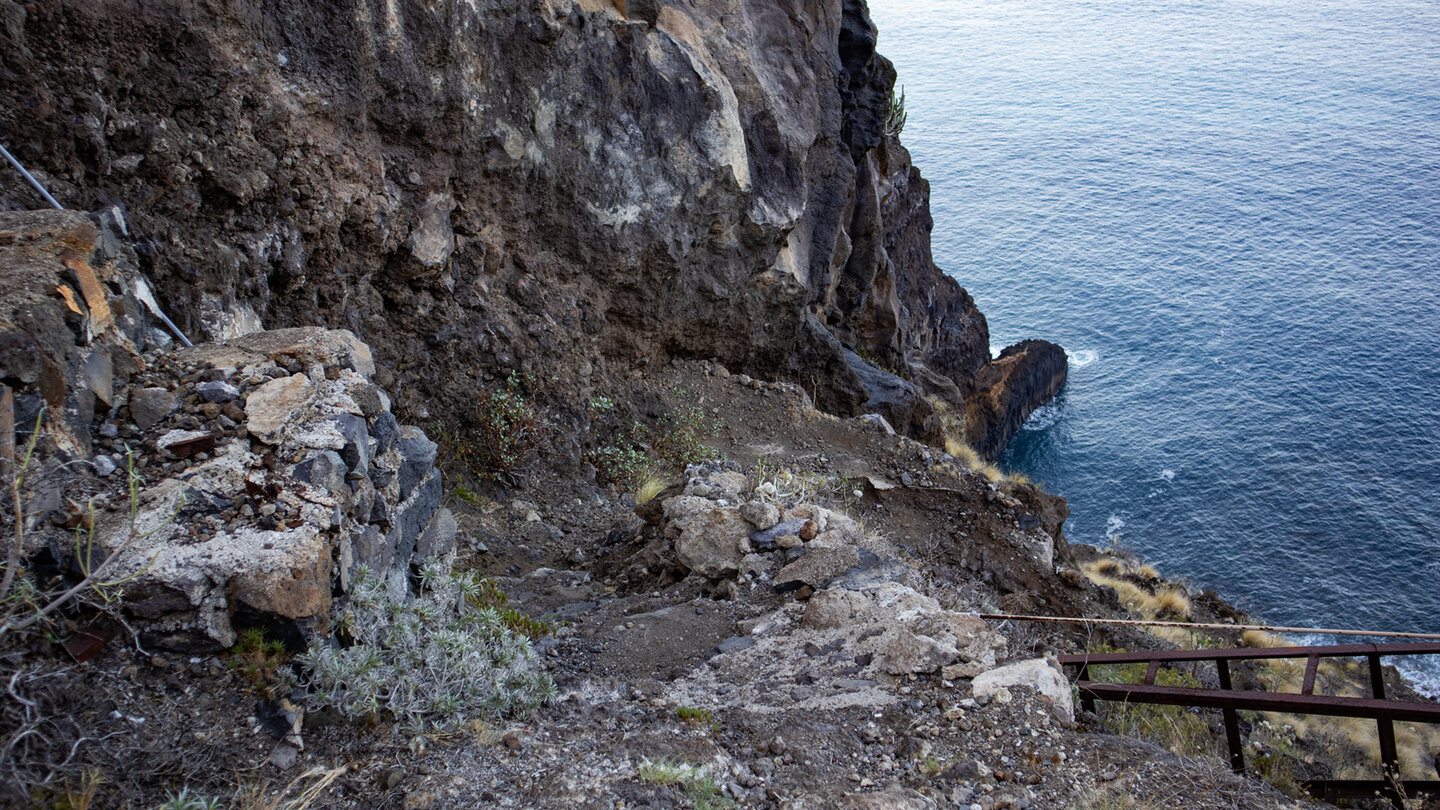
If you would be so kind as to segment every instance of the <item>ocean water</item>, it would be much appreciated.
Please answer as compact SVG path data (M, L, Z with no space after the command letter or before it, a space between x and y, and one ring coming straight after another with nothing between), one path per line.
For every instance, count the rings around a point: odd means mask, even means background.
M1001 460L1070 500L1069 539L1092 544L1123 543L1168 573L1211 587L1272 624L1440 633L1440 0L870 0L883 52L895 62L908 100L904 140L932 185L936 261L972 293L989 319L995 348L1032 335L1060 342L1070 355L1070 382L1057 403L1032 417ZM1398 663L1433 693L1440 693L1440 661Z

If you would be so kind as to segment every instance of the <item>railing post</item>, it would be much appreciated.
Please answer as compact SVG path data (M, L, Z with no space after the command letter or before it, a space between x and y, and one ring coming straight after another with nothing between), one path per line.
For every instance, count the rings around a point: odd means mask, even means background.
M1230 708L1223 708L1222 715L1225 726L1227 742L1232 770L1239 775L1245 773L1243 746L1238 725L1238 715L1237 710ZM1216 659L1217 671L1220 687L1225 690L1229 690L1233 688L1227 659Z
M1396 808L1403 808L1403 800L1398 789L1399 778L1399 761L1393 723L1389 718L1381 718L1376 720L1383 776L1388 784L1385 794ZM1369 671L1373 697L1382 701L1386 698L1380 655L1372 652L1368 655Z

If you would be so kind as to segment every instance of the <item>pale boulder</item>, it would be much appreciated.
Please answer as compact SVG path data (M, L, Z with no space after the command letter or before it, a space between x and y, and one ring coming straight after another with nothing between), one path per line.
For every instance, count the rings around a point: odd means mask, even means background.
M1001 690L1016 687L1028 687L1034 690L1051 706L1058 717L1068 723L1074 723L1074 710L1071 686L1059 669L1046 659L1031 659L990 670L975 677L972 683L973 696L978 700L994 698Z
M674 539L677 560L687 568L711 579L719 579L738 573L742 559L751 551L748 539L750 527L738 508L720 505L704 497L680 496L665 502L666 535Z

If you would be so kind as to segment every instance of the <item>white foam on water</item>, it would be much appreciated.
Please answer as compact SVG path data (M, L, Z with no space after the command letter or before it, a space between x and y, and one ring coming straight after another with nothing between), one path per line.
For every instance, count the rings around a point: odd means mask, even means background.
M1166 481L1173 481L1176 475L1174 471L1169 469L1163 469L1159 475L1160 478Z
M1098 354L1094 350L1082 349L1071 352L1067 350L1067 357L1070 363L1073 367L1078 368L1090 365L1098 360Z
M1027 431L1041 431L1049 428L1055 424L1061 419L1062 413L1057 403L1051 402L1033 411L1020 428Z
M1117 515L1110 515L1107 519L1105 530L1105 537L1108 542L1114 543L1119 540L1121 531L1126 525L1125 521Z
M1415 690L1430 699L1440 700L1440 669L1433 660L1425 660L1434 657L1417 656L1390 659Z
M990 359L997 359L1005 347L1004 345L992 344L989 347Z

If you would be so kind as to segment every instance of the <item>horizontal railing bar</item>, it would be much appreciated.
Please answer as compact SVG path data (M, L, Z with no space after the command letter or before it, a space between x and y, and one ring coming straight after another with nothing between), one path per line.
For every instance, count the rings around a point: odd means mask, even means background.
M1371 797L1378 793L1383 793L1393 786L1386 780L1354 780L1318 779L1303 782L1308 792L1314 797L1352 798ZM1400 784L1407 795L1413 796L1422 793L1440 793L1440 780L1400 780Z
M1081 695L1108 701L1283 712L1288 713L1354 717L1440 724L1440 704L1403 702L1365 698L1355 698L1217 689L1201 689L1081 681L1076 683Z
M1319 657L1325 658L1366 656L1376 654L1383 656L1440 654L1440 643L1412 643L1362 644L1301 647L1244 648L1192 650L1122 652L1117 653L1069 654L1059 656L1060 663L1067 666L1141 663L1157 660L1165 662L1223 660L1252 660Z

